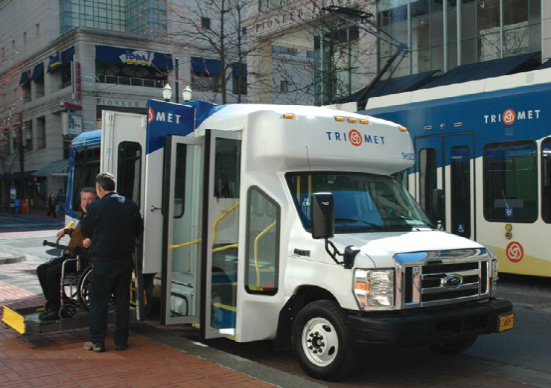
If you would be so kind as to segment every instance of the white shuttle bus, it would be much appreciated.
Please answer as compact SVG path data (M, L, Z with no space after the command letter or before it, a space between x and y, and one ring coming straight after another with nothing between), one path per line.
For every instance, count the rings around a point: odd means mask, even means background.
M146 223L142 254L138 261L139 278L149 279L155 274L161 285L161 322L165 324L197 324L204 339L227 337L238 342L274 339L277 348L292 349L305 372L318 379L342 379L351 373L360 361L359 352L371 345L424 345L439 353L458 353L470 347L478 335L512 329L514 318L510 301L495 298L498 275L497 259L492 251L481 244L435 228L412 197L393 176L411 167L415 159L410 133L402 126L372 117L320 107L241 104L218 106L199 101L181 105L151 100L148 117L124 113L104 112L101 151L101 169L115 173L121 193L139 202Z

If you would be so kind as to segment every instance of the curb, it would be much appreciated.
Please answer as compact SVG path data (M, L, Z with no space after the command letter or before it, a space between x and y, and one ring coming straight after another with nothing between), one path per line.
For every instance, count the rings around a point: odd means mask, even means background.
M189 354L199 357L253 377L276 386L284 388L293 388L297 387L306 388L328 388L322 382L312 381L305 377L298 376L263 365L254 361L213 348L201 343L195 342L184 337L176 331L164 330L144 322L136 321L130 322L130 330L134 332L181 350Z

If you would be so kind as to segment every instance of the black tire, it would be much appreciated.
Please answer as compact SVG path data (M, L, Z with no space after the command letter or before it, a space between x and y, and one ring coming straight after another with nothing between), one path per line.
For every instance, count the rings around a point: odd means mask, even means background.
M292 342L293 350L302 368L308 375L317 379L334 381L344 379L354 372L358 364L358 351L350 346L346 315L336 303L328 300L318 300L308 304L299 311L292 328Z
M60 319L71 318L77 313L77 310L76 306L70 304L66 304L66 305L61 306L59 310L58 315Z
M461 353L465 351L471 347L475 342L478 336L472 336L470 337L464 338L452 341L446 341L430 344L429 343L428 347L431 351L438 354L449 355L453 355Z
M82 273L79 279L77 288L78 292L78 300L81 307L87 311L89 311L89 284L90 276L92 268L93 267L89 266Z

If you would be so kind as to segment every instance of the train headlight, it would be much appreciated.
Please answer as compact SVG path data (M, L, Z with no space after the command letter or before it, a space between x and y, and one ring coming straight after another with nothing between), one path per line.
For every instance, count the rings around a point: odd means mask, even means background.
M394 309L394 293L395 273L394 269L356 269L354 273L354 295L359 305L362 310L371 310Z

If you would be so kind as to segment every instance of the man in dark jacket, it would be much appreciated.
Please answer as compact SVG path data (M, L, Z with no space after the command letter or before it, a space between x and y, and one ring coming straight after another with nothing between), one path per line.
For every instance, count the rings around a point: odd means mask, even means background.
M89 295L90 308L89 327L89 341L84 344L84 349L99 352L105 351L105 344L104 340L107 329L107 308L112 294L116 303L115 322L116 326L114 334L115 350L125 350L128 346L129 302L130 296L130 286L134 262L133 257L137 238L143 233L143 221L137 205L129 199L116 193L114 175L103 171L96 176L96 191L101 199L91 203L87 206L87 212L81 223L81 229L85 238L84 246L89 247L92 260L92 271L90 276Z

